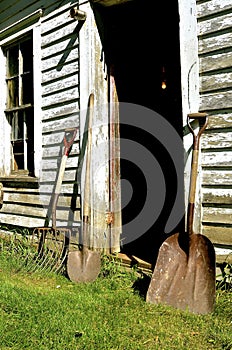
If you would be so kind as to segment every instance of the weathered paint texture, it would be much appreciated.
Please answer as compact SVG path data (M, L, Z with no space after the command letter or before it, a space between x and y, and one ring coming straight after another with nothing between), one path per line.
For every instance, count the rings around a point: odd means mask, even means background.
M202 232L205 234L216 244L232 247L232 167L232 77L231 73L232 65L232 4L230 0L211 0L205 2L197 1L198 36L199 52L200 92L200 109L209 113L209 124L207 129L202 138L202 209L203 213L202 218Z

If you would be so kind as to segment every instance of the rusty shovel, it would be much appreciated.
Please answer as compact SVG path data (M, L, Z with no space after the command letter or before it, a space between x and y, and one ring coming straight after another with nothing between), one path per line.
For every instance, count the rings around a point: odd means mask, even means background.
M195 199L198 164L199 143L201 135L206 128L207 124L207 113L194 113L187 116L187 122L190 130L193 135L193 147L188 208L187 215L187 231L173 234L164 241L159 250L156 263L146 297L147 302L156 304L163 303L184 310L188 310L193 313L200 314L206 314L214 311L215 301L215 252L214 247L210 240L205 236L199 233L193 232L194 205ZM191 118L199 121L199 131L194 131L190 123Z
M83 209L82 242L82 249L78 250L70 251L68 254L67 265L67 269L68 275L71 281L76 282L91 282L95 280L100 272L101 262L100 253L96 251L89 249L88 244L89 239L90 235L90 216L91 212L90 203L90 179L91 157L92 131L93 108L94 106L94 95L90 94L88 107L89 115L88 134L86 162L86 168L85 179Z

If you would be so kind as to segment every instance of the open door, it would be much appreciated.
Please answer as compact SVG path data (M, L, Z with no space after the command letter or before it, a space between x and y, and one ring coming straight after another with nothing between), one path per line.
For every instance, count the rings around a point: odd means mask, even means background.
M181 139L183 126L182 119L181 84L180 59L178 0L157 2L150 0L133 0L114 6L103 6L101 2L91 3L102 42L107 66L114 66L114 76L119 102L138 105L150 109L170 123ZM158 218L149 229L134 240L126 238L134 233L126 231L127 223L135 218L142 209L146 200L146 195L148 190L142 169L140 169L128 159L121 159L121 170L122 188L122 204L127 201L123 199L125 191L123 185L129 182L133 189L131 199L122 209L122 228L121 251L130 255L134 255L149 262L154 263L158 249L163 240L168 236L164 234L164 228L175 201L177 189L176 173L173 162L163 144L153 139L149 139L142 129L132 129L133 119L129 125L120 125L120 139L129 139L142 145L151 152L161 168L165 178L165 202ZM184 165L179 173L183 174L183 178L177 180L181 183L183 214L184 218ZM184 219L180 221L172 231L184 229ZM183 163L183 152L178 150L179 164ZM156 206L155 192L153 206ZM122 152L124 146L123 142L120 147ZM155 172L153 181L157 181ZM156 204L159 205L159 197Z

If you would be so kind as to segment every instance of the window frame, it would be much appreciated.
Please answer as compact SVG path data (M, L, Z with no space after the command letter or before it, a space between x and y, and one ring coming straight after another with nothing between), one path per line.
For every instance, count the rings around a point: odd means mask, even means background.
M21 30L14 31L14 26L12 26L12 35L5 37L0 43L0 65L5 68L5 72L7 72L7 67L6 65L7 61L4 52L4 48L8 47L16 41L30 33L32 33L33 60L33 96L34 118L34 168L33 174L23 171L12 172L11 161L11 127L7 121L6 114L8 110L6 103L7 97L6 74L0 75L0 88L2 92L2 98L0 102L0 122L3 126L0 130L0 148L3 156L0 162L0 181L19 181L23 183L34 181L37 181L40 173L40 168L42 152L42 122L41 117L42 113L41 104L42 100L41 87L42 76L41 67L41 22L39 17L36 23ZM33 107L28 105L28 108ZM17 22L17 29L19 24ZM1 38L1 32L0 34L0 40ZM9 29L7 29L8 33Z
M34 175L34 155L30 157L30 153L34 151L34 99L33 88L34 84L33 79L33 34L31 31L10 45L3 48L6 59L6 87L7 91L5 115L12 129L11 136L11 155L12 159L11 164L11 173L13 174ZM29 76L29 86L26 86L25 81L25 76ZM30 44L30 52L28 46L24 47L25 43ZM29 91L29 97L27 97L27 91ZM27 51L28 56L25 55ZM27 63L27 57L29 58Z

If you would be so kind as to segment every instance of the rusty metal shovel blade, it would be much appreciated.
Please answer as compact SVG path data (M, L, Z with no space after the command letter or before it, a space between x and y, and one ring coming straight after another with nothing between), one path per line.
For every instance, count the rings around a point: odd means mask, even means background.
M88 249L87 251L75 251L69 252L68 259L67 270L69 277L71 281L79 283L82 282L91 282L95 280L98 276L100 272L101 266L101 262L100 257L98 252L94 251L92 251Z
M215 253L213 245L208 238L200 234L193 234L190 239L187 249L183 247L181 234L176 233L165 240L160 248L156 264L147 293L146 301L155 304L166 304L182 310L186 310L198 314L208 314L214 310L215 302Z

